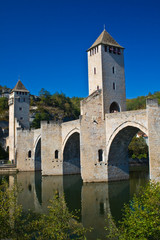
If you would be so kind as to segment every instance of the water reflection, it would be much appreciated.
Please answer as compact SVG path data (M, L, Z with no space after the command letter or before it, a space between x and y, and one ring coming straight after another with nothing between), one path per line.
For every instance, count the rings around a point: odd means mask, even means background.
M148 172L132 172L130 175L130 180L124 181L105 183L82 183L82 178L78 175L64 176L41 176L40 172L32 173L34 172L21 172L16 175L12 176L5 176L10 184L14 184L14 181L17 181L22 187L23 191L19 194L18 198L18 202L22 205L24 210L28 212L28 209L41 213L47 213L48 211L47 206L49 205L49 201L53 196L57 192L60 196L65 194L65 198L66 204L71 212L75 210L75 209L79 209L80 211L79 215L84 227L92 227L95 229L90 233L88 234L87 239L93 240L98 238L103 240L106 233L103 228L108 224L105 220L109 212L113 217L116 220L120 219L121 215L121 209L125 203L129 201L129 200L142 184L143 186L147 180L148 182Z

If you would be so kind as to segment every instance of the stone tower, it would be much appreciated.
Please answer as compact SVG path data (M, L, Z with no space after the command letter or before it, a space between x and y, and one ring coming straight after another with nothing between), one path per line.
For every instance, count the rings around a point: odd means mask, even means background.
M16 151L15 153L16 146L17 128L25 129L29 129L29 92L24 86L20 80L19 80L16 85L11 92L8 103L9 105L9 160L13 162L16 158Z
M124 63L124 57L123 53L125 49L117 43L109 34L105 29L91 47L87 50L88 54L88 67L89 95L98 89L102 89L103 99L103 114L112 112L121 111L126 111L126 101L125 86Z

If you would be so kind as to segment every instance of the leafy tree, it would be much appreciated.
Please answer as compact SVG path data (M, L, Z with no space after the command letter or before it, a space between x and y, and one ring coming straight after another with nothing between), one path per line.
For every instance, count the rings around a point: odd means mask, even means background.
M76 221L77 217L72 213L70 213L66 205L64 200L64 196L60 197L56 194L54 198L51 201L49 207L49 215L41 214L37 214L33 212L24 213L21 206L17 202L17 198L19 190L16 185L9 187L7 183L4 181L0 187L0 207L1 205L0 212L0 239L4 239L21 240L21 239L28 240L32 239L39 240L46 240L77 239L85 239L85 235L87 230L81 224Z
M8 110L8 99L5 97L1 97L0 100L0 110L1 112L5 110Z
M49 121L51 117L50 116L47 112L41 111L43 112L37 113L36 112L35 119L33 121L31 126L33 126L31 127L38 129L36 128L40 128L40 122L44 120L48 121L48 119Z
M133 137L133 138L130 144L129 145L128 150L129 148L129 156L133 158L139 158L137 159L146 158L148 157L148 147L143 137L139 136L141 137L136 137L137 136Z
M130 203L124 206L123 218L119 222L118 226L112 221L110 221L110 227L105 229L109 232L107 236L107 239L127 240L156 240L160 239L160 185L159 183L149 182L145 187L140 190L139 194L135 195L134 196Z
M36 231L36 235L38 240L42 240L47 239L45 240L52 239L62 240L65 239L85 239L85 234L87 230L78 222L76 221L77 217L73 214L69 212L65 202L64 197L59 197L58 195L54 195L56 196L50 201L51 205L49 207L49 214L47 215L41 215L41 218L33 222L33 226Z

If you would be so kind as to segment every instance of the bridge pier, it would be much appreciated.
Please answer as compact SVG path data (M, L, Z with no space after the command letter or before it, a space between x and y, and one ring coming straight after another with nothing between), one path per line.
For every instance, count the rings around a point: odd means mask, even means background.
M148 125L148 130L149 148L149 160L150 178L151 180L160 181L160 108L156 99L147 99L147 107Z

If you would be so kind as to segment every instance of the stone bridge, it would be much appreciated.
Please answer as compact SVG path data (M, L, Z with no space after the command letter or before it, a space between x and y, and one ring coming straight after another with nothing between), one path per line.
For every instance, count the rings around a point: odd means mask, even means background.
M96 114L96 118L85 114L85 109L83 109L83 115L77 120L64 123L48 122L47 121L41 122L41 128L36 130L18 130L17 133L16 159L17 163L17 168L21 171L32 171L41 170L43 175L81 174L82 178L84 182L98 182L128 179L129 175L128 146L134 135L140 130L148 136L149 142L149 159L150 177L151 179L160 180L160 150L159 146L160 142L160 109L157 103L153 100L148 100L146 110L120 112L109 114L105 114L105 119L104 119ZM97 93L96 98L99 97Z

